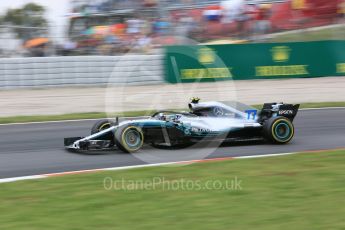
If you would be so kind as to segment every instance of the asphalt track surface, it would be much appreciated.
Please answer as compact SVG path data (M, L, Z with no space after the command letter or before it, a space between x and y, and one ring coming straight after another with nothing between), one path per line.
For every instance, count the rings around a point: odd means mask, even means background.
M63 147L63 137L84 136L89 134L90 128L95 121L73 121L69 122L7 125L0 126L0 178L4 178L70 171L134 165L152 163L186 160L200 159L198 152L205 151L205 149L195 148L191 148L175 150L164 150L147 147L135 155L120 153L122 152L107 152L99 154L78 154L65 151ZM212 158L268 154L325 149L341 148L345 148L345 109L326 109L322 110L308 110L300 111L294 122L295 126L295 137L292 142L286 145L272 145L265 143L227 145L217 148L209 147L205 148L210 152L207 158ZM148 163L146 159L154 160Z

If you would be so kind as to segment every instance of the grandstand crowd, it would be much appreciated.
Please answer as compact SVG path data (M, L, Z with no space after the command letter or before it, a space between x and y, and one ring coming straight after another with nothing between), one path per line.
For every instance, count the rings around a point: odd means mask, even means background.
M61 44L44 43L40 46L30 48L29 55L38 56L48 55L45 51L46 47L54 47L54 55L115 55L128 52L149 53L164 45L183 44L198 42L207 42L220 40L235 41L257 42L260 35L284 31L315 27L344 22L345 8L345 0L310 0L260 1L231 0L221 1L205 1L181 0L177 1L135 0L103 0L99 1L79 0L74 0L71 11L69 14L70 20L67 39Z

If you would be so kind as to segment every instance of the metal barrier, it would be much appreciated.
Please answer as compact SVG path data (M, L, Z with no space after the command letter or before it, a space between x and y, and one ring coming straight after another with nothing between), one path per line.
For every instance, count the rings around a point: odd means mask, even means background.
M8 58L0 59L0 89L4 89L30 87L69 86L102 85L110 84L114 85L127 84L136 85L157 84L163 82L163 55L135 55L113 56L79 56L23 58Z

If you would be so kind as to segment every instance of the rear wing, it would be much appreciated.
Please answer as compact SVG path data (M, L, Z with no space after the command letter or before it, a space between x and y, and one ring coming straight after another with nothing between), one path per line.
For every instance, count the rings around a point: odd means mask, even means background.
M260 119L262 122L270 118L270 117L281 116L285 117L292 121L295 117L296 116L300 106L300 104L293 104L275 103L265 103L259 115Z

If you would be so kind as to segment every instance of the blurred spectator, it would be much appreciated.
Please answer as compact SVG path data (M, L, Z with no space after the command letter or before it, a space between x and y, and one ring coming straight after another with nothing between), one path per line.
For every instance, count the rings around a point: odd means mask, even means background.
M152 7L157 5L157 1L160 1L158 0L143 0L143 5L146 7Z
M306 0L291 0L291 7L292 17L295 22L299 24L304 22L305 18L304 17L304 10L306 10Z
M166 18L158 18L154 23L154 32L158 34L159 35L167 35L169 31L169 28L170 24Z
M235 36L237 36L241 37L245 35L245 27L246 23L249 19L250 18L246 11L246 2L243 0L229 0L225 1L221 1L221 8L223 13L222 18L222 22L225 26L226 28L230 26L230 27L234 28L231 34Z
M130 18L132 19L128 19L126 23L127 23L127 33L130 34L137 34L141 32L141 28L143 25L143 21L139 19L135 18Z
M152 43L152 39L148 36L146 34L142 34L137 40L137 42L135 46L135 50L141 52L147 53L150 52Z
M271 17L271 4L260 4L257 8L257 13L255 18L254 27L254 32L256 35L259 34L264 34L269 32L271 28L270 15Z
M305 0L291 0L291 9L294 10L303 10L305 8L306 2Z
M188 15L183 13L184 14L181 14L179 19L176 22L174 26L174 34L182 39L184 39L188 37L190 37L191 33L197 28L197 24L194 19L194 18ZM181 41L182 44L186 42L182 41Z
M66 41L63 46L62 55L64 56L68 56L72 54L73 52L77 47L77 43L72 41Z
M153 31L153 30L152 26L153 28L152 21L148 19L146 20L141 20L143 21L142 24L141 31L142 33L147 35L152 33Z
M344 21L345 19L345 0L341 0L343 1L340 1L338 5L337 12L339 17L339 21L340 23Z

